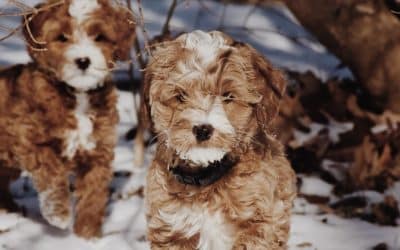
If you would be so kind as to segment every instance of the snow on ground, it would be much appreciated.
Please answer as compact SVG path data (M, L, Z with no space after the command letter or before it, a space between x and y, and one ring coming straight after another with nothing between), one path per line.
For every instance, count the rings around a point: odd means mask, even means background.
M339 218L333 215L306 215L294 215L292 218L292 224L291 237L290 241L291 245L290 249L315 250L366 250L371 249L379 243L386 242L388 245L389 249L396 250L400 249L400 233L398 228L386 227L382 227L370 224L366 222L353 219L352 220Z
M319 178L314 176L308 177L310 176L301 176L302 184L300 189L299 190L300 193L308 195L313 195L324 196L329 197L332 193L333 187L332 185L325 182Z
M103 227L104 237L96 240L86 241L77 237L68 231L62 231L48 225L40 216L38 208L36 193L32 190L31 185L27 177L22 177L11 185L11 190L17 202L25 207L28 216L24 217L20 214L15 214L0 212L0 250L88 250L143 250L150 249L144 238L146 225L144 214L143 198L138 194L145 181L146 168L132 168L132 143L124 141L124 135L133 123L132 96L126 92L120 92L118 106L121 122L118 128L120 138L118 146L115 150L116 156L114 167L116 171L126 171L130 170L135 173L130 176L118 175L113 182L113 186L116 190L110 203L108 216ZM368 249L382 242L387 242L393 249L400 249L400 229L393 227L383 227L375 225L356 219L342 219L332 215L323 215L318 207L310 204L302 198L297 198L293 216L290 243L290 249L295 250L359 250ZM328 184L315 177L302 176L303 181L302 192L311 195L329 196L332 187ZM154 148L150 148L146 161L147 165L150 161ZM397 192L394 188L392 192Z
M124 141L124 135L136 122L133 110L133 99L129 92L119 92L120 96L118 105L121 121L118 127L119 143L115 150L116 156L114 167L117 173L112 184L114 191L109 207L109 212L103 228L104 238L86 241L77 237L68 231L61 231L48 225L40 216L36 194L32 189L28 177L22 177L10 186L16 201L24 208L25 215L0 212L0 250L115 250L139 250L150 249L145 240L145 222L143 200L141 193L145 182L146 168L150 163L154 147L147 151L144 167L133 167L132 142ZM322 79L336 76L343 77L352 75L347 69L338 69L339 61L325 50L313 37L301 28L291 14L282 5L263 10L247 6L227 5L224 18L221 18L224 6L212 1L181 1L171 22L171 30L176 33L198 29L212 30L217 29L223 30L237 39L248 42L262 52L277 66L303 72L309 69ZM323 215L318 206L309 204L304 198L298 198L295 203L295 208L293 213L290 243L290 249L318 250L358 250L369 249L381 242L386 242L391 249L400 249L400 228L379 226L355 219L342 219L332 215ZM159 34L171 0L160 1L149 0L143 1L145 25L150 37ZM27 62L28 58L21 38L14 36L0 43L0 67L13 64ZM303 176L303 191L308 194L328 196L332 187L316 178ZM3 27L18 27L19 17L0 17L0 37L4 34ZM389 191L398 197L400 193L400 185L396 185ZM33 6L39 0L25 0L26 5ZM0 8L6 6L8 1L0 0ZM135 7L136 1L131 1Z

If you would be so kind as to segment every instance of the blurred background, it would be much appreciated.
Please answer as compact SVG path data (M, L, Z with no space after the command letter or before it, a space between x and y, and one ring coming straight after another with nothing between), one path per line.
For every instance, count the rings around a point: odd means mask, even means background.
M128 0L115 2L131 9L137 18L137 37L130 62L119 64L113 75L119 90L118 108L121 121L118 128L119 141L113 166L115 171L108 216L104 226L104 237L93 242L87 242L71 234L48 226L40 216L36 196L28 177L24 174L9 186L20 211L6 211L7 204L0 204L0 249L31 249L38 250L57 249L123 249L149 249L145 236L145 220L143 212L143 195L144 177L154 151L154 145L147 146L144 163L140 166L134 165L132 141L136 130L140 88L147 57L148 44L198 29L223 31L237 40L249 43L263 54L277 67L284 71L288 82L288 88L282 102L280 114L275 120L273 132L285 145L287 154L298 176L299 194L293 210L290 249L353 250L372 249L377 250L400 249L399 209L400 195L400 59L400 1L392 0L284 0L280 1L244 0ZM21 32L21 13L32 12L39 0L0 0L0 68L30 61Z

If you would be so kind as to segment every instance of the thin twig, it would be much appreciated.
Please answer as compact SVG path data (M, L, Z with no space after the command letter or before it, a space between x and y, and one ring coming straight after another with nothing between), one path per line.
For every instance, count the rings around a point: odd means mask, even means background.
M173 0L173 1L168 11L167 17L162 30L162 35L164 35L169 34L170 30L169 29L169 24L172 17L175 9L177 5L177 0Z
M244 26L247 26L248 22L250 18L254 13L260 6L259 5L260 0L258 0L253 6L251 10L247 13L244 19Z
M140 25L143 33L145 45L145 49L150 57L151 53L149 43L150 40L146 30L144 26L144 21L143 10L141 2L141 0L137 0L139 12Z
M20 1L14 0L8 0L8 2L13 4L18 7L22 9L32 9L32 7Z
M22 24L15 28L11 29L9 29L10 31L8 34L0 38L0 42L12 36L22 29L25 26L31 39L34 43L39 44L45 44L45 42L37 41L34 37L31 31L29 26L29 22L39 13L60 5L65 3L65 0L61 0L54 3L37 8L31 7L20 2L21 1L14 0L10 0L10 3L14 4L17 8L23 9L25 9L18 13L13 13L9 14L5 13L1 13L0 16L23 16L24 20ZM33 15L28 18L26 17L31 14ZM36 49L31 46L30 47L34 50ZM38 50L43 50L42 48L38 48Z
M134 73L134 66L135 65L131 64L129 66L128 74L129 72L129 76L131 79L133 83ZM127 7L131 13L132 12L133 12L131 4L131 1L130 0L126 0ZM132 60L131 56L130 54L130 59Z
M142 54L140 48L140 43L138 38L136 35L134 42L134 46L136 58L140 66L140 67L142 70L145 69L146 65Z
M7 39L15 34L19 31L21 27L18 27L14 29L10 29L5 27L2 27L2 29L6 29L10 31L8 34L3 37L0 38L0 42Z
M130 84L131 88L131 92L133 96L133 107L137 116L137 119L139 119L139 114L140 110L137 106L137 98L135 94L134 77L134 65L131 63L129 66L128 75L129 73ZM137 47L137 45L138 39L136 35L134 42L134 45L136 54L136 58L137 60L140 56L141 58L141 53L139 57L136 53L140 53L140 47ZM126 0L127 6L128 9L133 13L131 2L131 0ZM132 57L130 54L130 58L132 59Z
M131 4L131 1L130 0L126 0L127 6L130 11L133 12Z
M224 26L225 16L226 12L227 4L225 1L223 4L223 8L219 23L218 28L216 29L220 29Z
M33 42L37 44L42 45L46 44L46 42L44 41L39 41L36 39L35 38L31 31L29 24L32 20L33 16L30 16L28 19L27 16L24 16L24 24L29 35Z

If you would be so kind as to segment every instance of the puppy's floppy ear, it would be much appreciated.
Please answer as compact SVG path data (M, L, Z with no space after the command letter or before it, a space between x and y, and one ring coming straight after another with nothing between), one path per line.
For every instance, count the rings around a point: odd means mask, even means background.
M147 65L145 70L144 77L143 85L141 91L141 103L140 107L141 117L142 122L149 128L153 130L154 126L151 115L150 90L153 80L158 79L159 81L161 75L166 76L161 72L168 72L175 64L172 62L176 62L176 58L182 50L179 51L180 46L176 46L178 43L174 40L172 41L165 41L153 43L151 51L152 54Z
M264 87L260 91L263 96L262 102L258 104L256 110L256 116L259 121L265 128L271 123L278 113L279 109L280 102L283 97L285 91L286 85L286 81L281 71L277 69L274 69L270 63L266 61L264 57L257 53L254 53L252 58L253 62L253 66L258 73L260 78L260 80L264 82Z
M249 45L241 43L238 43L237 47L238 46L246 50L245 55L249 57L251 62L251 65L255 73L255 86L257 90L262 96L261 101L255 105L255 112L258 123L260 128L264 131L266 131L271 123L278 113L280 102L284 94L286 86L286 81L281 71L273 68L272 66L262 55Z
M128 60L130 57L130 51L133 45L133 43L136 37L136 24L135 19L132 13L126 8L119 6L121 7L115 7L115 13L114 17L115 23L115 29L117 32L118 40L116 46L115 53L114 51L114 56L116 60Z
M40 40L41 33L41 29L44 23L47 19L49 14L50 14L50 11L44 10L46 11L40 11L36 13L32 13L22 17L22 21L23 25L23 34L27 43L29 52L31 52L31 47L35 48L40 49L44 47L43 44L45 42ZM46 4L43 3L39 4L34 7L35 9L39 9L45 6L45 5Z

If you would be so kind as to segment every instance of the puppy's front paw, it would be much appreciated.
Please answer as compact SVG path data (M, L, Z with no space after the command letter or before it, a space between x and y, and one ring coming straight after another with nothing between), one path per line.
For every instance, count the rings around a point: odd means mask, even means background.
M69 216L61 216L63 217L53 214L47 214L47 215L43 213L43 217L47 220L50 225L51 223L51 225L61 229L66 229L70 228L72 221L72 216L68 215Z
M40 208L42 215L47 221L51 225L61 229L66 229L71 227L72 221L72 215L71 208L69 202L65 201L52 199L47 192L43 192L39 194Z

